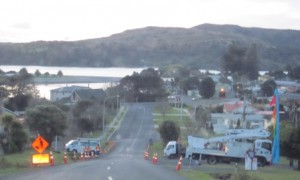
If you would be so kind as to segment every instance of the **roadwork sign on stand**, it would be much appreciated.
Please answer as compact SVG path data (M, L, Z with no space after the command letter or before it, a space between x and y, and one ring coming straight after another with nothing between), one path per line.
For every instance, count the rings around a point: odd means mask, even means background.
M47 148L49 144L48 143L43 137L39 135L34 141L33 140L32 146L37 152L41 153Z
M39 135L33 142L32 145L33 149L34 149L40 154L33 154L32 157L32 164L35 165L45 164L49 164L50 160L50 158L49 154L42 154L46 148L47 148L49 144L43 137Z

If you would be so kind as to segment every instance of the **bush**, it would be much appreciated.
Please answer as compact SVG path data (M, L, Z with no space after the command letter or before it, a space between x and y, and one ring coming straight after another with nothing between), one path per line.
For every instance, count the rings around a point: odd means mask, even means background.
M172 121L168 120L164 121L163 122L159 127L159 130L160 136L164 144L167 144L169 141L176 140L180 137L180 129L176 123Z

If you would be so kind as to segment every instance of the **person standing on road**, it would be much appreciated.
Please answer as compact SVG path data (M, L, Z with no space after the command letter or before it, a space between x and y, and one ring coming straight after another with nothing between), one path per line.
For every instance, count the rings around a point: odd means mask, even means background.
M101 152L101 148L99 144L98 143L95 149L96 149L96 157L99 157Z

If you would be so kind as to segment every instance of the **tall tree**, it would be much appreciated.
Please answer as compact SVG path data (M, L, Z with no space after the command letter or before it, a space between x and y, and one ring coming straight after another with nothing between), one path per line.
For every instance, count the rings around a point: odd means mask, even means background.
M79 129L81 135L86 132L90 132L98 128L100 128L100 126L102 123L102 108L99 104L94 101L79 101L72 110L73 115L75 124L77 125L78 131ZM99 110L100 108L100 112Z
M243 70L246 74L249 79L251 80L255 80L257 79L259 74L258 73L258 58L256 45L254 44L249 48L247 53L246 56L243 68Z
M198 130L202 128L206 128L207 122L209 122L211 118L211 114L210 110L202 107L203 106L199 106L197 108L196 107L195 118L197 122L197 128Z
M120 81L119 87L120 93L121 96L125 96L127 101L136 101L136 100L144 102L147 101L154 101L157 99L163 98L166 96L166 92L164 88L164 83L160 76L158 72L152 68L147 68L149 69L143 70L140 74L138 73L134 73L133 75L124 77Z
M200 86L200 82L198 78L199 77L190 77L188 78L187 78L181 81L180 86L181 88L184 92L186 94L188 90L199 90Z
M287 157L293 159L297 159L298 161L298 166L297 170L299 170L300 172L300 129L299 127L295 129L290 133L288 140L284 141L283 142L281 148L282 146L283 151Z
M263 96L265 96L269 97L273 95L274 93L274 91L277 86L276 82L273 80L269 80L265 81L262 85L261 83L261 90L263 94Z
M160 136L164 144L166 144L170 141L175 140L176 142L180 136L180 130L179 126L173 121L167 120L165 122L164 120L160 126L159 125L159 130Z
M208 78L203 79L200 84L200 88L199 91L200 95L204 98L208 98L212 97L215 93L215 83L211 77L206 77Z
M4 115L2 118L2 124L4 128L5 134L1 141L2 146L5 152L8 153L20 152L24 150L26 143L27 145L28 137L22 124L14 119L11 115ZM4 137L6 140L8 141L4 141Z
M253 45L249 48L244 47L239 44L240 43L234 42L229 46L229 47L227 52L224 54L221 62L222 64L222 68L225 73L228 74L232 75L235 80L238 81L244 80L246 78L252 80L253 80L257 79L258 75L258 58L256 45Z
M56 106L51 104L46 104L48 105L41 105L37 106L34 108L26 110L26 119L25 117L26 122L31 130L37 132L47 140L50 146L56 135L57 136L62 136L64 135L64 131L66 128L66 114L60 109Z

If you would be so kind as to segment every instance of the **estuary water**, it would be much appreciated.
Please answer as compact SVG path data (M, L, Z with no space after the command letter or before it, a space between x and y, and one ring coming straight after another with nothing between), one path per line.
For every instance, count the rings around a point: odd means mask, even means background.
M60 70L64 75L75 76L86 76L107 77L120 77L120 78L124 77L128 75L132 75L135 72L140 73L143 69L147 69L145 68L118 68L114 67L110 68L104 68L82 67L56 67L50 66L52 67L46 66L0 66L0 69L4 71L5 72L14 71L18 72L20 69L25 68L27 69L28 73L34 74L37 70L42 74L46 73L47 72L50 74L54 74L56 75ZM104 89L112 85L111 83L80 83L78 84L42 84L36 85L37 88L41 97L43 97L47 99L50 99L50 91L54 89L75 85L80 86L84 86L89 87L93 89L102 88Z

